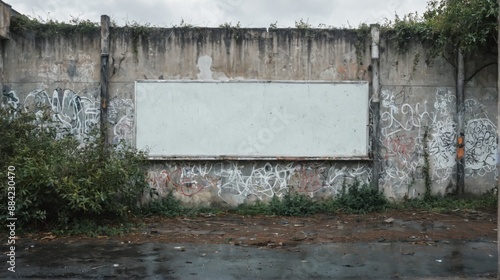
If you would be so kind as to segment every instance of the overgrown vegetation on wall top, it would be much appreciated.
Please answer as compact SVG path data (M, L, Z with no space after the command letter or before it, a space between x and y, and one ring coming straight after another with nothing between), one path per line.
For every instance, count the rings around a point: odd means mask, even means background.
M464 53L469 53L482 47L495 45L497 41L497 28L498 4L496 0L433 0L428 2L428 6L426 12L421 16L417 14L409 14L402 17L396 16L394 23L389 22L384 25L384 30L392 40L396 40L396 43L401 50L407 50L409 42L413 39L431 43L432 55L441 55L449 51L461 50Z
M62 35L70 35L76 33L92 33L97 32L100 30L98 22L93 22L89 20L82 20L78 18L73 18L69 23L52 20L44 20L26 16L27 15L15 15L11 17L10 28L10 32L20 34L31 33L37 36L44 37L54 37Z

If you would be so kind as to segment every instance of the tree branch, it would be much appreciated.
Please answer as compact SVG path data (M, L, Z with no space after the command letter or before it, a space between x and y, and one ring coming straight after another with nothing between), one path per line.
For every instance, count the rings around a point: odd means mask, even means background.
M447 55L442 54L442 57L456 69L457 68L456 64L447 57L445 56Z
M499 64L496 62L492 62L488 63L479 68L469 77L465 79L464 84L466 84L477 74L484 69L489 66Z

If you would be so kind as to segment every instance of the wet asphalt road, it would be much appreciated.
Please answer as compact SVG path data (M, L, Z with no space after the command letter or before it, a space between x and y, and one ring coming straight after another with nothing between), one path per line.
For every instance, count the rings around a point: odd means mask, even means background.
M497 262L497 244L491 241L479 242L438 242L430 246L426 244L414 244L407 242L385 243L345 243L302 245L296 247L268 248L247 247L231 245L167 244L163 243L127 244L94 242L90 241L68 244L56 241L47 243L24 243L17 246L15 272L8 271L9 264L5 262L0 274L1 279L380 279L459 278L487 278L496 276Z

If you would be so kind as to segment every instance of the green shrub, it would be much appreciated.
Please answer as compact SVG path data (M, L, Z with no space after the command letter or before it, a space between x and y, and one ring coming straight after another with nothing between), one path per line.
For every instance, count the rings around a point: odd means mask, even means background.
M361 185L357 181L347 190L345 183L342 189L341 194L337 199L340 208L349 213L363 214L373 212L384 210L387 206L388 202L384 195L376 189L367 185Z
M478 197L461 198L453 197L433 197L426 199L411 199L400 203L392 204L391 208L402 210L425 210L435 212L446 212L456 210L466 210L464 209L476 210L486 208L497 208L498 196L493 190Z
M147 204L142 207L142 214L146 216L153 216L157 215L161 216L172 217L178 216L187 212L185 208L182 206L180 201L174 197L173 192L170 192L166 197L154 199Z
M258 215L270 215L272 214L269 208L269 204L267 203L262 202L261 200L257 200L254 204L250 204L244 203L240 205L235 209L234 210L235 213L242 215L247 215L251 216Z
M299 194L292 191L288 191L281 199L275 195L269 204L269 212L274 215L289 216L302 216L315 214L319 212L320 208L319 203L314 201L310 198L304 195Z
M60 226L68 224L76 220L88 218L123 217L139 209L138 200L147 187L146 176L144 168L145 154L122 144L118 150L115 146L107 147L97 131L90 134L82 144L68 133L62 133L50 119L51 110L42 110L37 114L19 111L13 112L4 107L0 109L0 155L2 159L0 166L1 174L6 174L9 167L14 168L16 192L15 197L15 215L20 226ZM7 180L4 175L0 183L0 205L7 205ZM0 209L0 216L5 219L8 214L6 206Z

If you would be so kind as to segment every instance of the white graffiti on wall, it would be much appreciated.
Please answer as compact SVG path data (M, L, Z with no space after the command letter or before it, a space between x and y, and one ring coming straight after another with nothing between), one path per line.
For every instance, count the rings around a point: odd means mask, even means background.
M71 90L64 90L57 88L53 93L51 97L45 90L35 90L29 93L24 100L24 104L20 104L20 99L14 91L10 90L3 94L7 99L7 104L15 109L19 109L23 106L25 110L34 109L38 114L40 108L50 108L52 112L52 119L55 123L58 129L58 137L69 134L76 136L80 141L86 136L95 128L99 125L100 112L99 109L99 103L91 98L79 95Z
M450 116L435 122L432 127L430 135L430 142L428 145L429 156L431 154L434 165L433 175L437 180L437 182L443 182L450 179L450 177L454 172L456 152L456 125Z
M488 119L475 119L467 122L465 130L465 160L466 166L465 168L467 176L472 177L477 175L482 176L489 172L496 171L496 163L495 156L497 147L496 138L496 126Z
M220 166L221 168L214 173L221 179L218 185L218 194L220 198L228 194L235 197L239 203L243 203L246 198L253 195L260 199L271 198L275 195L280 196L287 191L290 177L294 170L293 163L285 164L287 165L279 164L271 165L269 162L260 167L255 163L247 174L244 169L245 166L236 162L237 163L227 163Z
M402 186L410 186L415 179L420 178L424 161L423 155L424 139L424 132L428 131L427 143L429 156L432 163L432 178L435 182L440 183L452 180L452 175L455 174L456 158L457 127L453 117L455 113L455 98L449 89L437 89L433 108L428 106L427 102L409 104L401 91L397 96L390 90L382 90L382 108L386 108L381 115L381 142L385 168L381 176L384 185L405 190ZM466 111L465 136L465 168L467 177L482 176L490 172L496 171L495 163L496 143L496 126L487 118L484 105L473 99L467 99L465 103Z
M6 91L5 89L3 95L6 101L5 103L12 109L16 110L19 108L20 104L19 102L20 100L16 93L14 91L10 90L7 89ZM4 102L3 101L0 105L3 106L5 106Z
M171 164L167 163L162 171L149 171L149 184L161 195L171 190L181 195L192 196L202 191L213 191L223 200L229 203L240 204L250 197L254 197L263 200L276 196L280 197L285 193L293 189L298 192L313 196L318 193L326 193L331 196L338 195L344 184L348 186L357 181L362 184L369 184L371 177L371 171L367 166L361 165L349 168L344 166L339 168L334 165L323 163L297 163L293 162L285 163L250 163L246 166L240 162L224 162L220 163L202 163L198 164L182 163Z
M434 180L441 182L448 180L453 173L455 151L456 125L452 118L454 98L449 89L437 89L433 108L429 108L427 101L410 105L403 90L396 95L390 90L382 90L382 108L386 108L381 115L381 136L382 154L384 158L384 171L381 175L383 184L389 185L393 188L403 190L413 182L422 176L421 169L424 164L423 151L424 132L428 131L427 145L429 154L432 158L434 168L432 174Z
M436 93L436 100L434 104L434 108L442 114L445 115L449 115L450 113L454 113L455 107L451 107L454 109L450 111L450 106L453 106L454 103L456 98L455 95L452 94L450 90L442 89L438 89Z
M114 98L109 102L108 113L108 122L113 125L113 143L118 144L123 141L128 144L133 144L134 118L134 110L133 101L130 99L124 99Z
M497 173L496 162L497 140L497 129L494 123L489 119L485 110L486 106L474 99L467 99L465 102L465 112L467 121L465 127L465 137L464 141L465 145L465 171L467 177L472 177L483 176L491 172Z
M17 116L17 112L20 106L20 100L16 93L7 88L3 88L3 97L0 101L0 108L7 110L11 115L10 118L14 118Z
M172 190L182 195L190 197L208 188L215 186L218 180L217 178L213 177L210 173L212 169L212 164L204 163L206 164L189 164L185 165L167 164L167 168L158 172L149 172L149 182L151 187L157 191L160 196L165 194L169 191Z

